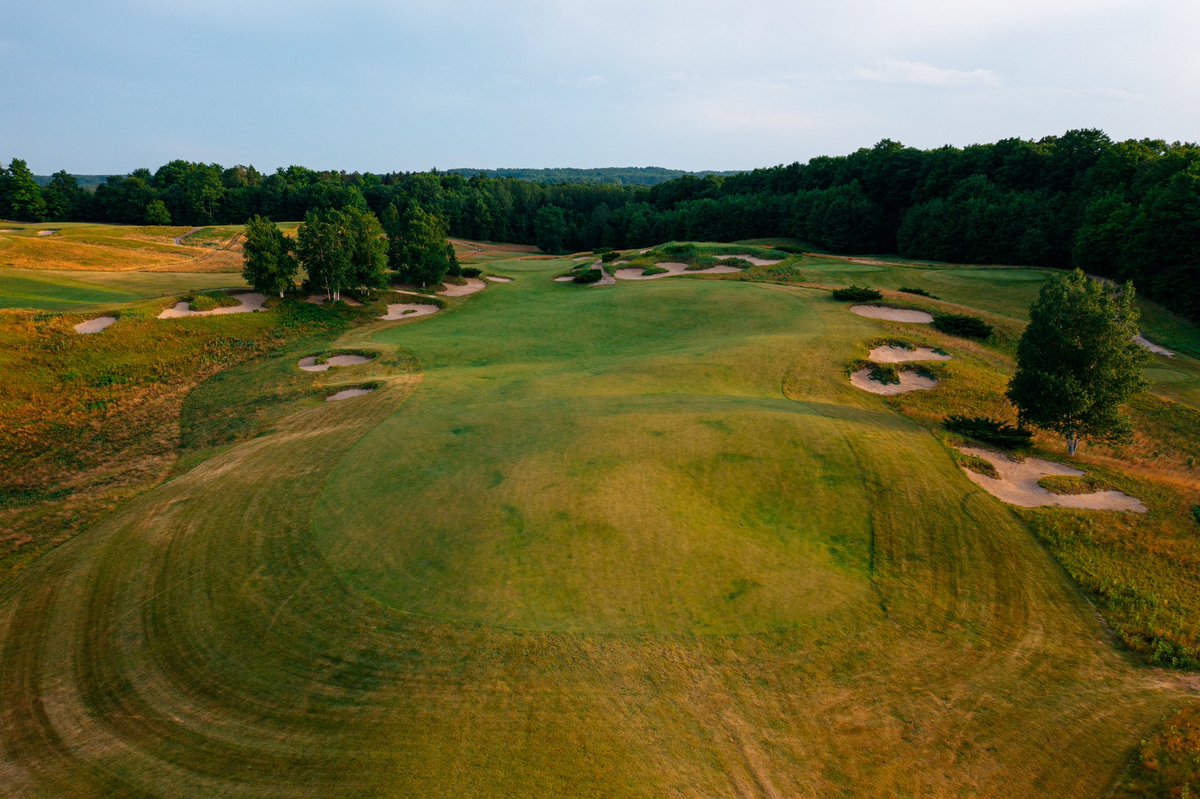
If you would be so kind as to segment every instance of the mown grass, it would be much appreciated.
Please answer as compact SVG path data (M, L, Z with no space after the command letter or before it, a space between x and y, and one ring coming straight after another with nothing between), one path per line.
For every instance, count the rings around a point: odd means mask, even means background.
M1001 334L984 344L855 316L820 289L686 278L569 292L551 282L570 262L497 260L488 268L518 280L457 301L425 320L353 327L336 337L304 327L326 309L294 304L298 334L272 353L224 368L189 394L179 411L183 457L173 475L0 587L0 769L16 795L329 796L1096 796L1108 791L1152 725L1184 706L1189 689L1169 675L1145 673L1114 651L1087 605L1019 515L970 484L943 443L944 411L996 416L1018 321L994 312ZM882 335L951 352L935 390L885 401L849 387L842 367ZM1145 497L1161 522L1180 488L1155 475L1178 461L1149 454L1169 443L1151 429L1131 467L1164 498ZM313 376L295 368L299 357L335 349L379 353L372 363ZM258 315L176 321L197 338ZM378 390L345 403L322 403L324 392L371 382ZM1174 410L1147 409L1169 431Z
M245 287L240 275L208 273L93 272L46 269L33 270L0 268L0 309L34 309L52 311L79 311L105 308L135 302L149 298L181 295L196 291Z

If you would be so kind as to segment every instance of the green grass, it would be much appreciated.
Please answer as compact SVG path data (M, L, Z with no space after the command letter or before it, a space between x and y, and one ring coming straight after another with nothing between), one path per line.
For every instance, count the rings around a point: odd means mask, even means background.
M36 270L0 268L0 309L34 309L56 311L80 311L116 306L150 298L180 295L195 291L228 287L233 288L246 286L240 276L217 273L147 272L88 272L76 270Z
M567 292L551 281L570 261L494 260L488 270L519 279L447 304L436 316L305 337L213 376L182 403L180 462L169 481L120 505L105 519L0 586L0 770L11 793L44 796L702 797L707 796L1101 796L1117 781L1140 739L1189 700L1187 682L1140 669L1110 644L1092 609L1019 515L967 481L937 429L947 409L989 415L1010 360L1011 337L984 344L856 317L822 290L686 277ZM937 390L887 401L850 387L843 368L879 336L898 335L951 352ZM296 369L298 357L332 349L379 353L370 364L314 375ZM327 392L368 382L380 387L365 397L327 405ZM966 278L944 281L934 294L985 295ZM180 319L179 332L208 330L222 319ZM996 280L981 313L1009 306ZM1147 499L1165 510L1174 490L1144 476L1162 494ZM1150 405L1165 430L1177 411Z

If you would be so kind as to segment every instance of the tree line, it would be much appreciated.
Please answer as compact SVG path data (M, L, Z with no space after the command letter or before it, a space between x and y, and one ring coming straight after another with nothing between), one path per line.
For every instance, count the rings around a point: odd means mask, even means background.
M280 220L303 219L306 213L362 204L380 219L389 204L404 210L412 203L443 221L452 236L533 244L552 252L609 247L640 247L671 240L731 240L756 237L792 237L837 253L893 253L912 258L969 263L997 263L1076 268L1121 281L1132 280L1141 292L1197 320L1200 315L1200 146L1154 140L1113 141L1099 130L1076 130L1037 140L1013 138L989 144L919 150L887 139L846 156L824 157L732 175L685 176L649 187L586 183L544 184L510 178L433 172L376 174L316 171L294 166L265 175L250 167L172 161L152 173L146 169L107 180L92 192L83 191L66 172L56 173L44 189L37 186L24 162L15 159L0 175L0 218L187 224L243 223L254 215Z
M439 285L446 276L460 277L462 270L446 232L443 220L411 202L402 214L393 203L388 205L380 219L361 202L335 208L309 211L298 228L295 240L288 238L272 220L255 214L246 225L243 249L243 276L256 290L281 297L294 286L299 269L305 269L307 290L323 293L328 300L339 301L344 289L366 294L389 286L391 269L402 281L423 287Z

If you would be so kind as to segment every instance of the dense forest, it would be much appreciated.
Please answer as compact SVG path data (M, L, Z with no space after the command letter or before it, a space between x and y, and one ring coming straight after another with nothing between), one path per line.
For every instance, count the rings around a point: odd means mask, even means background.
M318 172L294 166L265 175L250 167L172 161L153 172L147 169L107 180L89 193L63 171L41 188L18 158L0 173L0 217L21 220L87 220L126 223L192 224L242 223L255 214L277 220L301 220L308 211L358 206L379 214L391 203L402 209L414 204L442 218L453 236L535 244L548 251L644 246L674 239L721 240L776 236L794 237L837 253L896 253L905 257L953 262L1072 266L1119 280L1132 279L1142 292L1195 319L1200 319L1200 146L1145 139L1115 142L1099 130L1077 130L1035 141L1013 138L990 144L920 150L887 140L845 156L825 157L731 175L686 176L649 187L588 183L540 183L513 178L438 172L377 174Z
M480 169L458 168L447 171L467 177L511 178L543 184L566 184L589 183L648 187L686 176L701 178L713 175L725 177L740 173L736 171L722 172L707 171L693 172L655 167L636 167L616 168L609 167L588 169L570 168L542 168Z

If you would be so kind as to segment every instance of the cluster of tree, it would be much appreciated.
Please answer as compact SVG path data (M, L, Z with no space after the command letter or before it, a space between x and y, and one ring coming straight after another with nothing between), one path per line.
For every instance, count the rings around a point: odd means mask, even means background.
M291 240L268 218L256 215L247 223L243 248L243 277L257 290L282 297L294 284L299 268L305 269L308 289L323 292L328 299L338 301L345 289L367 294L388 285L388 268L395 270L401 280L425 286L440 284L447 274L459 274L459 266L441 219L412 203L401 215L393 204L386 209L383 222L362 204L351 204L341 208L309 211L298 228L295 241Z
M722 172L706 171L694 172L656 167L607 167L603 168L537 168L483 169L457 168L448 170L449 173L467 177L498 178L508 178L543 184L605 184L649 187L685 176L702 177L710 175L728 176L739 173L735 171Z
M172 162L152 173L146 169L105 181L92 193L83 192L62 172L43 191L41 208L29 192L28 169L16 160L0 180L0 216L173 224L242 223L255 214L275 219L301 219L309 212L363 205L382 219L389 205L406 210L413 204L444 221L450 234L474 239L534 243L548 251L645 246L671 240L725 240L777 236L795 237L835 252L897 253L909 257L971 263L1005 263L1082 268L1088 272L1134 282L1143 293L1195 319L1200 316L1200 146L1151 140L1114 142L1097 130L1079 130L1039 140L1008 139L992 144L920 150L887 140L854 153L728 175L687 175L648 187L595 183L541 183L505 177L432 172L382 175L315 171L293 166L265 176L252 167Z

